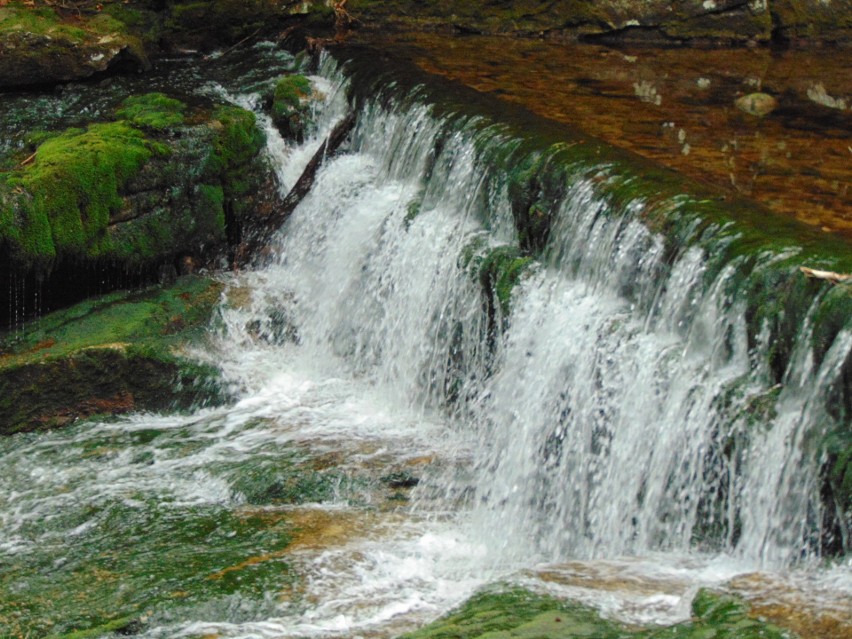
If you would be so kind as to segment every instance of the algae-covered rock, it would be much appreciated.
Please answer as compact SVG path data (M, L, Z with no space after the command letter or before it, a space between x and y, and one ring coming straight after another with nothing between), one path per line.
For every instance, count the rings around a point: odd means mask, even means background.
M0 434L62 426L78 419L101 414L116 414L142 410L158 410L195 405L219 399L216 369L192 361L181 354L183 345L189 340L199 338L207 325L222 288L218 282L198 277L184 277L169 289L156 288L136 293L118 293L88 301L44 317L32 323L23 333L3 336L0 346Z
M29 158L11 163L11 169L0 174L0 245L12 257L3 269L39 280L48 279L57 264L83 271L95 265L109 264L112 270L145 269L155 272L160 265L176 263L184 257L207 260L239 241L241 229L257 205L276 196L271 171L260 152L265 142L252 113L234 106L191 107L159 92L126 98L115 111L115 121L90 123L86 128L73 128L40 136Z
M474 596L456 611L418 631L405 635L403 639L508 639L512 638L541 639L576 639L581 638L608 639L789 639L794 636L770 624L750 618L747 604L732 596L716 594L706 590L700 591L693 602L693 619L688 622L662 628L630 629L603 618L594 610L579 604L533 593L519 587L505 590L486 591Z
M85 78L118 65L145 70L151 65L139 39L129 33L124 23L104 13L87 18L80 13L63 16L53 6L41 7L28 6L23 3L14 2L0 7L0 87L55 83Z

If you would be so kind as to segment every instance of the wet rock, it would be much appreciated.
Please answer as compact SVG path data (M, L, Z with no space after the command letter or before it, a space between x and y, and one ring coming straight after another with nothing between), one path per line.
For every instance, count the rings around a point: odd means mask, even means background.
M749 114L760 117L766 116L778 107L778 101L772 96L765 93L756 92L738 98L735 102L735 106L741 110Z
M852 35L852 0L772 0L768 3L777 27L775 37L796 43L830 42L842 42L849 43Z
M313 91L310 81L302 75L296 74L283 77L276 83L270 109L272 119L282 136L288 139L299 141L303 141L309 121Z
M58 268L80 270L82 282L85 273L106 263L113 271L151 270L151 282L161 278L164 269L173 274L181 263L199 264L226 255L229 247L237 246L255 211L275 200L277 193L270 167L260 152L265 142L250 111L227 105L192 108L159 92L127 98L114 113L114 121L94 122L85 127L46 133L33 148L21 151L30 158L12 163L12 169L0 175L0 243L11 257L0 273L0 280L31 278L48 284Z
M435 639L449 637L460 639L472 639L490 637L547 637L552 639L582 637L594 637L598 639L649 639L653 637L665 637L671 639L697 639L701 637L736 637L740 639L781 639L790 635L777 627L750 617L748 606L736 597L700 590L692 603L693 620L664 628L628 629L603 618L594 610L583 605L533 593L520 588L481 592L470 599L454 612L418 631L405 635L405 639Z
M216 383L217 373L212 367L189 360L181 354L183 345L196 338L208 322L222 287L213 280L186 276L168 289L155 288L141 293L119 293L88 301L33 322L23 333L0 336L0 435L64 426L94 415L113 415L136 411L187 407L222 399Z
M103 13L89 19L81 16L63 17L50 7L27 7L17 3L0 7L0 87L39 84L50 84L82 79L118 66L139 70L148 69L150 64L140 40L129 33L123 23Z

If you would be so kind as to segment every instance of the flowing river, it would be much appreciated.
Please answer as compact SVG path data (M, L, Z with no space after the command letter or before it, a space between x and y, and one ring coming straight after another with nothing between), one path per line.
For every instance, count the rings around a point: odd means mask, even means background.
M606 166L578 168L553 213L555 223L538 258L515 262L520 277L507 283L506 302L490 299L473 271L503 247L518 246L508 182L482 149L513 151L519 144L498 125L483 126L477 117L437 113L416 89L394 97L393 87L358 104L356 129L341 152L325 161L310 192L274 237L264 260L254 268L227 276L219 313L196 357L219 366L235 402L178 416L145 414L0 439L0 558L8 591L34 599L97 593L81 613L126 608L141 616L127 633L144 638L396 637L450 610L486 584L512 583L590 604L610 618L633 624L669 624L689 618L689 602L700 586L717 586L851 628L852 568L847 560L822 558L818 455L807 444L812 433L832 419L825 390L837 382L852 346L852 334L841 330L819 363L811 356L809 313L778 385L768 369L772 343L749 340L745 301L737 288L742 269L768 268L779 255L716 264L710 242L672 251L665 238L639 221L645 203L634 198L617 209L597 188ZM282 194L286 194L326 135L347 111L347 72L327 57L312 80L319 94L315 126L304 145L287 145L261 113ZM215 81L198 89L259 110L256 93ZM690 206L686 196L670 206Z

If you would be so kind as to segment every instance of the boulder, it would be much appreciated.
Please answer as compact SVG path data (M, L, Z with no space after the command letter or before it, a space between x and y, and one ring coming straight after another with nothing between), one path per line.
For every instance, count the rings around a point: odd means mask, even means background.
M0 435L62 426L95 415L112 415L135 411L186 408L223 399L217 384L218 373L214 367L191 360L185 354L185 345L203 336L223 286L211 279L187 275L168 288L155 287L135 293L122 292L88 300L72 307L48 315L32 323L22 332L0 335Z
M114 273L150 273L149 281L168 264L177 269L189 259L194 264L204 264L228 255L228 249L238 243L251 214L274 201L277 193L272 172L261 152L265 141L251 112L229 105L189 106L160 92L127 98L114 112L114 120L93 122L88 126L44 133L8 163L13 168L0 174L0 244L10 259L0 267L0 280L40 283L49 297L52 280L70 269L79 274L78 284L84 292L86 273L102 278L104 269Z
M0 87L41 84L53 84L86 78L118 66L140 70L148 69L151 65L139 39L129 33L123 23L106 14L100 14L90 18L79 15L63 17L52 7L30 7L17 3L0 6Z

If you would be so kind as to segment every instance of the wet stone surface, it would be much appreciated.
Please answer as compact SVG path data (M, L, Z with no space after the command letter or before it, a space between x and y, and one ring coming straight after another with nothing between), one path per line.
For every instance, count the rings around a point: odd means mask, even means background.
M574 126L609 143L637 153L721 190L725 197L750 197L770 210L852 239L852 81L843 52L830 50L706 49L609 48L596 45L566 45L534 40L473 36L449 38L426 34L398 34L386 44L395 55L408 57L422 68L523 106L535 113Z

